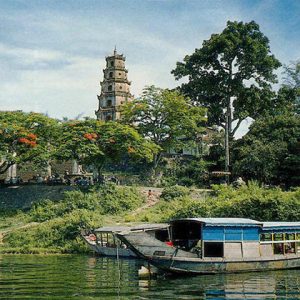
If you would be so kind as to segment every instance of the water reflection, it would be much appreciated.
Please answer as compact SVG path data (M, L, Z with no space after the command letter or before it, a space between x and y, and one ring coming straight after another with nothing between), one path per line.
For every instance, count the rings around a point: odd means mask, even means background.
M191 277L160 277L149 280L139 280L137 272L141 262L134 260L118 260L107 258L99 258L83 256L46 256L8 255L0 257L0 299L121 299L254 299L300 299L300 270L294 270L258 273L233 274L229 275L211 275Z

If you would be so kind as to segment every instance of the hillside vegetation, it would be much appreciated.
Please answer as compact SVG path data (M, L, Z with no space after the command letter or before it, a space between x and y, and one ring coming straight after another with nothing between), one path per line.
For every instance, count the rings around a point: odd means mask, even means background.
M93 228L109 224L132 222L165 222L171 219L186 217L239 217L250 218L262 221L298 221L300 217L300 187L287 193L278 188L267 189L260 187L257 183L251 182L249 184L238 188L234 188L230 186L219 185L213 186L212 191L199 198L192 197L192 191L184 187L174 186L163 191L160 200L152 207L145 206L145 198L137 189L130 187L118 186L110 184L88 191L76 191L66 192L62 200L54 202L49 200L45 200L33 205L29 211L25 212L19 211L3 214L0 223L0 253L82 253L90 251L80 238L80 230L86 228Z

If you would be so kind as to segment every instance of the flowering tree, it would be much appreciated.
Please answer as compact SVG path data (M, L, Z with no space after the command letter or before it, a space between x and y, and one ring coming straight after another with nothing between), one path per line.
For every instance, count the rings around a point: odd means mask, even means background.
M63 124L62 133L59 142L60 145L57 150L56 155L58 159L66 160L75 159L81 164L94 166L100 174L104 164L110 161L115 162L119 161L125 154L134 159L145 159L149 161L153 159L154 154L158 151L158 147L153 143L142 138L136 130L129 126L120 124L116 122L106 122L106 123L96 120L88 119L84 121L70 121Z
M10 166L17 164L22 165L27 162L33 162L37 165L46 165L55 147L55 143L58 125L57 121L41 114L35 113L26 113L19 111L15 111L11 112L0 112L0 175L6 172Z

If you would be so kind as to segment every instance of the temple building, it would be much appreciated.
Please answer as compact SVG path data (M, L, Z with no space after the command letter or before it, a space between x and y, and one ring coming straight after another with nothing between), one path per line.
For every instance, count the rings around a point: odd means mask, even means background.
M130 86L131 82L128 80L127 75L128 71L125 67L125 56L117 53L115 48L113 55L106 57L106 67L103 71L104 75L103 81L100 82L101 90L100 95L97 96L99 101L99 107L97 111L95 111L98 120L108 121L112 120L116 120L120 119L121 115L120 109L122 105L134 99L130 92Z

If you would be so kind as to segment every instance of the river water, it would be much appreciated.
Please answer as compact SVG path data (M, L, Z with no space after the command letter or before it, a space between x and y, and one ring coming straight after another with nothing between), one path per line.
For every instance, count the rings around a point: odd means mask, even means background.
M52 299L85 299L89 300L100 299L197 299L300 299L300 270L292 270L256 273L221 275L211 275L188 277L159 277L155 279L139 280L138 275L138 270L142 261L121 259L118 263L116 259L74 255L70 256L4 255L0 257L0 299Z

